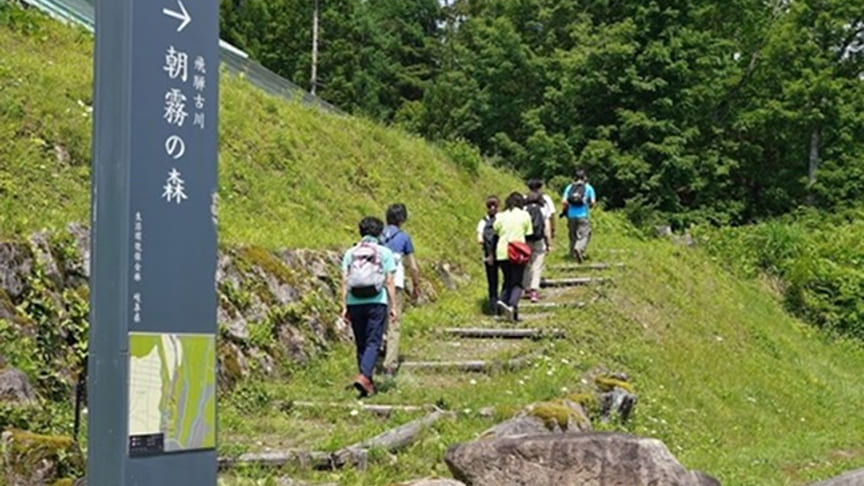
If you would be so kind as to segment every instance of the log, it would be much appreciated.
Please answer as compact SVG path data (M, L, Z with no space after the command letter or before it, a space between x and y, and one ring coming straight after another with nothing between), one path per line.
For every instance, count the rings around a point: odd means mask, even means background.
M423 430L445 417L454 417L453 413L438 409L425 416L395 428L373 437L344 448L332 454L332 468L339 468L351 463L357 455L357 451L364 451L374 448L380 448L392 452L402 449L415 442Z
M545 279L541 281L541 288L560 287L581 286L608 282L612 279L601 277L580 277L576 278Z
M559 330L526 329L510 328L449 328L443 330L444 333L454 335L465 338L492 338L515 339L539 339L545 337L561 337L565 334Z
M442 418L454 416L453 412L446 412L436 408L434 411L422 417L373 437L351 445L332 453L317 451L309 451L294 449L279 451L256 453L246 453L234 458L223 457L218 459L219 467L223 469L241 466L251 466L271 468L278 468L288 465L303 468L312 468L322 470L333 470L348 466L352 466L362 469L366 468L368 461L368 448L382 448L392 452L399 450L415 442L423 430Z

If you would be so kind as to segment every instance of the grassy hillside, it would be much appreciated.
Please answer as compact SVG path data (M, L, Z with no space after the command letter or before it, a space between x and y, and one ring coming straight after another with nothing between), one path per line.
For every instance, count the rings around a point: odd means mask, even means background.
M714 474L726 485L800 485L864 464L861 436L864 420L856 405L864 399L864 352L858 342L830 338L788 315L770 281L738 279L699 251L643 238L617 215L598 213L593 259L626 262L610 286L564 291L556 299L591 301L587 309L556 312L530 324L564 329L566 340L496 346L445 339L435 332L445 326L485 324L477 309L483 293L471 234L486 192L502 193L519 187L517 179L481 165L473 177L439 150L413 137L351 118L332 117L250 91L242 80L225 79L222 88L221 237L226 244L248 243L271 247L336 247L351 242L357 217L368 212L380 213L386 204L397 199L409 205L411 229L425 266L445 255L464 263L474 277L470 286L444 296L436 305L412 309L406 317L402 346L408 359L460 356L500 358L543 349L543 354L528 369L484 375L401 373L373 403L442 404L457 413L457 418L441 422L396 457L374 450L369 470L332 472L246 470L224 476L224 484L271 484L281 475L353 485L383 485L413 477L447 473L441 458L448 445L471 438L524 405L580 391L583 373L600 367L629 373L641 398L631 423L605 427L661 438L686 466ZM0 235L16 238L43 227L57 227L87 218L89 186L90 76L91 37L27 13L0 7L0 152ZM224 454L279 446L334 450L415 417L406 413L380 419L352 409L353 394L343 388L353 369L351 346L345 343L283 381L248 381L222 400L220 449ZM289 405L299 399L342 403L349 408L303 410ZM562 262L560 241L552 261ZM492 406L492 418L478 411Z
M326 115L317 110L293 105L250 88L244 80L222 76L220 108L220 239L226 244L255 244L270 248L291 247L344 247L355 238L357 221L366 214L383 216L384 207L393 202L404 202L409 208L409 226L423 258L472 254L475 244L463 234L483 215L483 199L488 192L521 189L518 180L481 164L474 175L458 168L473 162L470 152L453 161L444 151L406 134L354 118ZM12 236L88 219L92 81L92 37L84 32L60 26L36 14L0 6L0 51L5 53L0 60L0 176L0 235Z

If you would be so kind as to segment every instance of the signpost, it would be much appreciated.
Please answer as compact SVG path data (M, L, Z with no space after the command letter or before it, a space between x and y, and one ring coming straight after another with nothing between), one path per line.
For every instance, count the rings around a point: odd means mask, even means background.
M93 486L216 486L216 299L215 280L217 249L215 210L217 185L218 45L219 2L212 0L97 0L95 111L92 219L92 250L88 422L88 485Z

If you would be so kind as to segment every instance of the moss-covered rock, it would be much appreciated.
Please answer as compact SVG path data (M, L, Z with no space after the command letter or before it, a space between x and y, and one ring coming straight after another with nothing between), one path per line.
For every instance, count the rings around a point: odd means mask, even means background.
M2 433L2 445L3 475L8 485L39 485L54 484L63 479L73 477L78 477L83 473L85 461L82 454L76 443L68 437L40 435L20 430L13 429Z

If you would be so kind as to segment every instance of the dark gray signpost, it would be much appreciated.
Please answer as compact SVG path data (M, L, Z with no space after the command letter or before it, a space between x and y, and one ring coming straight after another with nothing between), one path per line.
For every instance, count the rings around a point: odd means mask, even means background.
M218 48L219 1L213 0L97 0L92 230L91 315L88 403L88 485L93 486L214 486L216 482L216 302L215 279L217 244L215 213L217 182Z

